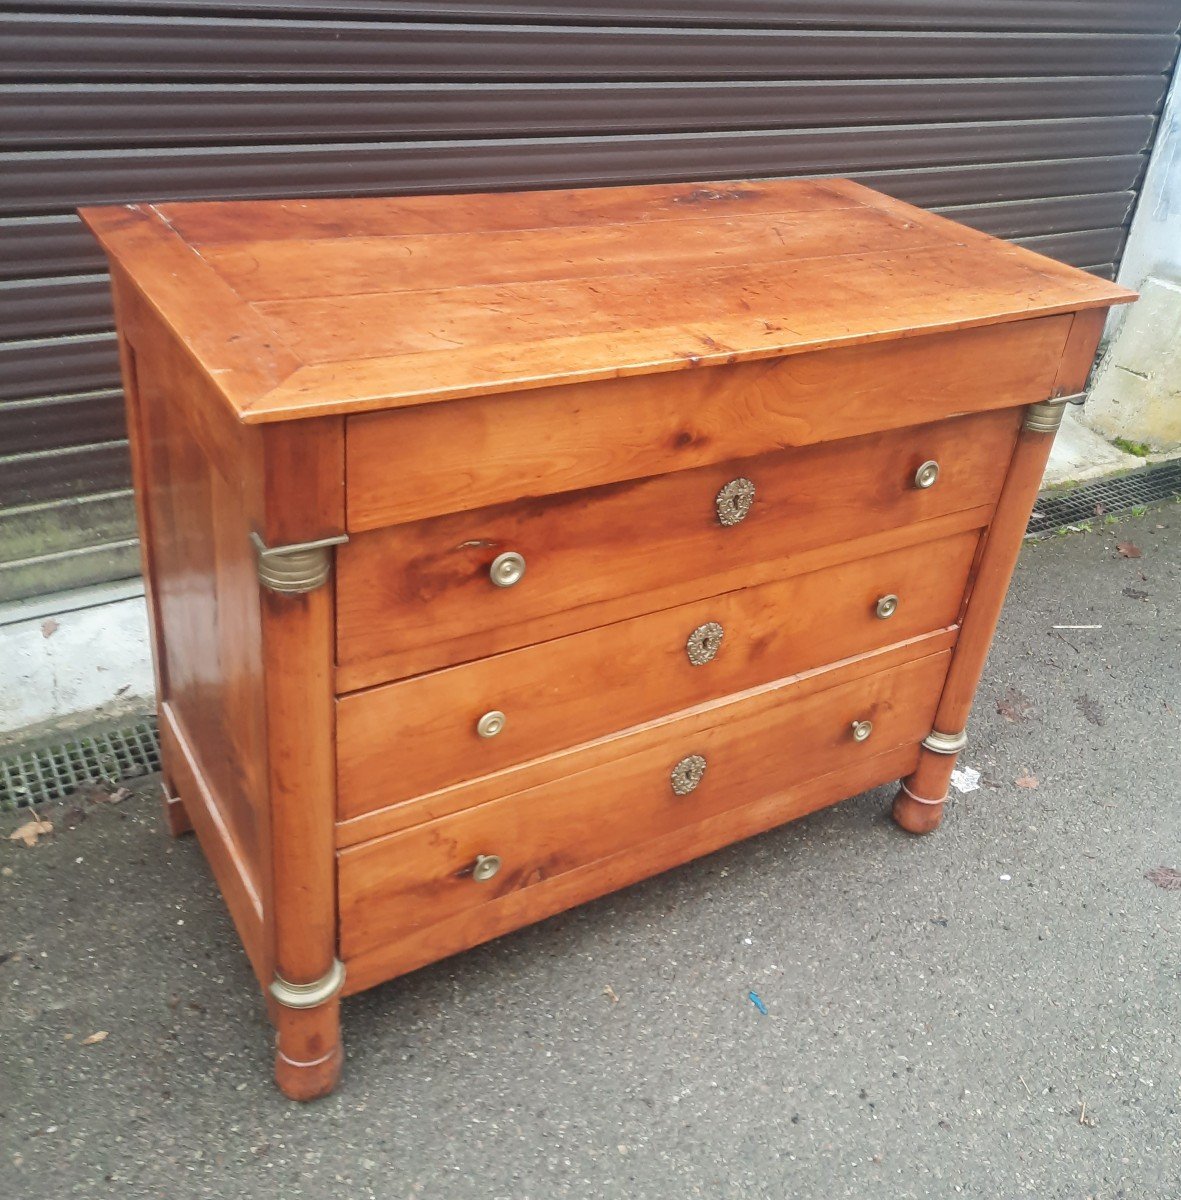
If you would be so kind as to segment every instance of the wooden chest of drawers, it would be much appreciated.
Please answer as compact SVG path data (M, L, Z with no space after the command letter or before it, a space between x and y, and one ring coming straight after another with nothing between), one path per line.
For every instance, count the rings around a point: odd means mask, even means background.
M881 783L903 778L893 814L912 833L937 826L967 715L1063 403L1084 387L1107 307L1133 298L1121 288L842 181L730 183L455 197L135 206L84 212L111 259L155 653L169 820L174 833L194 828L233 915L278 1027L277 1078L286 1094L305 1099L330 1091L340 1071L339 998Z

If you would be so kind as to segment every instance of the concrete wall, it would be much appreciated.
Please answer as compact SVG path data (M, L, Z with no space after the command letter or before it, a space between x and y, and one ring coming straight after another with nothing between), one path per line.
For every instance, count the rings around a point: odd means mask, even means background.
M1082 420L1091 428L1106 438L1120 438L1153 452L1173 456L1181 447L1181 195L1181 73L1176 73L1167 98L1157 138L1119 272L1119 281L1141 292L1138 304L1114 311L1108 328L1109 348L1095 380Z
M1150 276L1181 284L1181 89L1179 72L1174 77L1162 116L1157 138L1131 228L1118 277L1120 282L1138 290Z
M101 589L87 589L59 598L56 608L53 598L25 605L13 605L0 613L0 745L49 732L62 732L91 720L147 710L153 704L154 683L148 643L147 616L142 594L125 594L139 589L109 585Z

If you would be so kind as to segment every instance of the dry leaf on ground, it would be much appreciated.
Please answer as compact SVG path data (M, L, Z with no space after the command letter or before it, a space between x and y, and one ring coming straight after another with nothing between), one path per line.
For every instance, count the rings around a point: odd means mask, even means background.
M1036 776L1026 769L1023 769L1015 780L1016 786L1028 789L1035 789L1039 786L1039 782Z
M1014 723L1028 720L1034 711L1034 707L1030 698L1016 688L1009 687L1003 697L996 702L996 711L1007 720Z
M53 635L61 625L56 619L50 618L43 620L40 627L43 638L47 639Z
M1137 559L1143 556L1141 549L1131 542L1120 542L1116 544L1117 553L1122 557L1132 559Z
M105 1040L109 1035L109 1031L98 1031L81 1040L81 1045L91 1045L99 1043Z
M1146 872L1144 877L1157 886L1165 890L1176 890L1181 891L1181 870L1164 866L1159 866Z
M40 837L52 833L54 826L49 822L35 819L20 826L9 835L9 840L20 841L27 847L32 847L36 845Z

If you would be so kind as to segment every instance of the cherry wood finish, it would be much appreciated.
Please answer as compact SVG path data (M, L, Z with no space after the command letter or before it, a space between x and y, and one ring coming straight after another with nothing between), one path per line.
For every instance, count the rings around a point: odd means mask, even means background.
M951 396L959 413L1008 408L1045 399L1053 383L1072 318L1064 316L735 365L679 376L641 376L465 400L353 417L347 421L348 525L353 532L516 500L680 470L873 432L923 424L946 417Z
M1019 410L1010 409L796 449L613 485L403 525L355 536L339 553L338 659L342 685L350 689L542 641L649 610L789 574L799 554L983 504L991 506L999 493L1019 421ZM734 479L749 479L755 486L754 502L745 520L727 527L719 522L715 498ZM490 564L503 552L520 552L527 562L525 575L515 587L496 587L489 578ZM940 463L939 480L930 488L915 487L916 471L928 459Z
M467 779L459 784L337 822L337 846L341 850L458 812L475 808L509 793L519 792L617 759L622 743L637 749L661 740L665 726L721 703L715 699L679 712L670 712L644 724L627 729L618 729L604 737L530 760L491 774ZM789 686L793 698L800 699L831 686L836 670L841 680L852 680L905 665L915 658L952 649L958 638L958 626L896 643L879 650L778 680L722 699L731 701L770 688L781 696ZM795 752L793 741L782 748L785 758Z
M345 695L338 700L338 816L344 820L453 785L689 707L955 625L979 540L977 529L785 580L735 591L392 684ZM686 647L691 633L710 622L722 626L721 646L712 661L694 664ZM492 737L479 736L477 721L491 710L505 714L504 730ZM896 596L897 608L884 618L877 613L879 601ZM413 746L413 754L398 753L401 745Z
M844 683L839 668L826 673L832 685L801 699L793 698L791 681L711 704L661 726L656 737L646 732L618 737L611 760L583 770L572 760L551 782L340 852L341 947L345 960L380 952L388 956L390 973L400 973L401 939L519 889L533 889L551 879L774 792L785 791L817 775L840 770L921 739L929 730L950 657L947 651ZM678 796L670 782L670 771L688 754L705 758L705 773L692 793ZM503 864L495 878L477 883L471 870L479 854L499 855ZM541 889L525 919L536 920L553 913ZM873 729L866 741L855 741L852 729L858 721L872 721Z
M1025 532L1049 456L1054 435L1025 428L1020 432L1000 498L984 542L971 593L972 600L964 615L960 650L956 655L937 710L935 730L954 733L964 730ZM940 823L957 754L935 753L924 747L916 771L902 783L894 805L894 815L901 827L914 834L931 833ZM1074 319L1051 395L1060 396L1075 395L1084 388L1104 324L1103 312L1081 312Z
M1044 402L1082 389L1107 307L1134 298L1123 289L841 180L736 182L500 195L128 206L83 212L111 262L160 715L168 829L197 835L277 1025L275 1076L285 1094L305 1101L331 1090L341 1070L340 997L902 775L894 814L907 830L933 829L1051 440L1055 410ZM715 494L740 476L755 483L754 507L740 524L719 523ZM684 656L688 632L710 620L726 629L718 656L698 666ZM490 585L488 565L504 549L526 555L525 577L507 589ZM676 795L669 772L697 753L708 764L697 787ZM472 723L494 707L507 716L505 732L482 742ZM479 882L472 872L478 854L501 855L501 869ZM915 470L928 458L941 465L934 487L915 487ZM885 593L901 600L894 617L872 615Z

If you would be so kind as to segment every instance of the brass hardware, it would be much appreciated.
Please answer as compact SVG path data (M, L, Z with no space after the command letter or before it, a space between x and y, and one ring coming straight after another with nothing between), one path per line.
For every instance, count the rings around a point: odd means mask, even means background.
M900 781L901 790L912 800L920 805L937 806L944 804L949 797L949 792L945 794L943 798L939 799L930 799L921 797L912 792L907 786L905 781Z
M1059 427L1067 404L1081 405L1086 400L1086 392L1059 397L1054 397L1042 402L1033 404L1028 407L1023 425L1024 429L1033 432L1054 434Z
M922 741L922 746L935 753L951 755L957 753L967 745L967 735L965 730L955 734L947 734L934 730Z
M477 882L485 882L492 879L501 869L501 860L499 856L478 854L472 870L472 878Z
M893 594L887 594L878 599L875 610L877 617L881 619L887 619L893 616L897 610L899 599L897 595Z
M854 721L851 726L853 739L858 742L864 742L869 738L873 730L873 724L870 720Z
M309 592L321 586L327 581L332 563L330 548L348 542L347 535L276 547L267 547L258 534L252 531L249 536L257 554L257 570L260 583L269 590L280 594L293 595Z
M490 565L489 573L492 583L498 587L504 588L512 586L519 582L525 572L526 566L524 557L516 552L506 552L497 556Z
M693 630L687 639L686 652L691 664L695 666L703 665L713 660L720 648L724 634L723 626L715 622L707 622Z
M931 487L937 482L940 472L939 464L934 460L927 460L917 469L914 479L914 486L919 489L927 489Z
M704 757L695 754L687 756L678 762L672 770L670 778L673 791L677 796L684 796L695 790L702 780L707 764Z
M493 738L503 731L506 723L506 718L504 713L498 710L491 710L480 717L476 725L476 731L481 738Z
M745 519L751 509L755 496L755 485L749 478L738 477L722 487L717 494L715 502L718 519L723 526L733 526Z
M341 961L334 958L332 968L320 979L309 983L297 984L289 982L276 972L275 976L269 987L270 994L279 1003L288 1008L297 1009L314 1008L332 998L342 988L345 977L345 967Z

